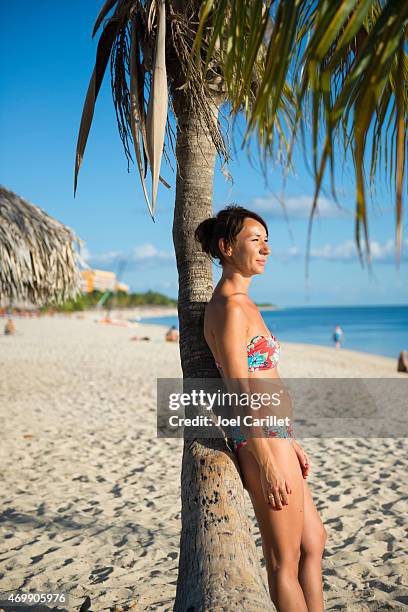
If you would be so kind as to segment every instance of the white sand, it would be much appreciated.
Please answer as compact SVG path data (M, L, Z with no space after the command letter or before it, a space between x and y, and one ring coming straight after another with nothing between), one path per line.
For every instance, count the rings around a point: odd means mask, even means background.
M71 592L70 610L77 610L87 594L91 597L93 612L109 611L116 602L135 610L172 610L176 586L180 524L180 469L182 440L156 439L155 378L181 376L178 345L163 342L163 327L148 325L133 329L96 325L90 316L82 320L72 316L15 321L18 332L15 337L0 336L0 396L2 435L1 464L4 478L1 491L2 521L0 525L0 588L43 592L61 589ZM326 610L406 610L408 601L406 555L407 460L407 439L330 439L302 441L311 462L309 485L329 535L324 562ZM395 370L395 360L307 345L286 344L280 370L282 376L402 377ZM248 495L245 495L261 559L261 544ZM131 342L131 335L150 335L151 342Z

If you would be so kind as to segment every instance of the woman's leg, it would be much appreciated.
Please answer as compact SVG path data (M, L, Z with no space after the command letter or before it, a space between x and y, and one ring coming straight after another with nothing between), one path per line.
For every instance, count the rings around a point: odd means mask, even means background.
M291 486L292 492L289 496L289 504L280 510L273 510L264 500L259 474L259 467L254 457L245 446L239 450L238 457L245 487L250 495L261 533L263 550L266 564L270 594L278 612L308 612L302 589L298 579L300 548L303 526L303 509L304 501L303 480L298 460L293 448L287 440L270 440L272 452L277 466L281 470Z
M323 612L324 606L322 580L322 558L327 538L327 534L314 503L308 486L306 480L304 480L304 519L303 530L301 540L301 556L299 566L299 581L302 587L309 612Z

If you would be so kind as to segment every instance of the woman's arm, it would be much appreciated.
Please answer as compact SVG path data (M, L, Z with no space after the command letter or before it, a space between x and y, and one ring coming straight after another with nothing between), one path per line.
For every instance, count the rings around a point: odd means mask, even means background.
M290 440L297 456L301 469L303 478L306 479L309 474L310 468L309 460L307 455L303 448L297 441L294 435L293 430L293 408L290 411L290 416L292 424L292 436ZM281 380L280 373L279 375L278 367L276 367L277 374L280 380ZM283 387L284 387L283 381L281 381Z
M246 348L248 332L245 314L239 304L230 298L225 308L215 319L214 331L217 349L223 368L224 375L232 387L236 387L231 392L244 393L251 397L251 390L248 375L248 365ZM248 450L253 454L259 466L260 479L265 502L275 510L280 510L289 503L288 496L291 492L290 484L277 467L267 439L261 436L252 437L250 433L246 436Z

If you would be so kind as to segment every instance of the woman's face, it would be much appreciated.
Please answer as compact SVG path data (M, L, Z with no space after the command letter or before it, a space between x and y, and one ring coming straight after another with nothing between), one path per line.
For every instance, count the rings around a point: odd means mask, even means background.
M266 264L267 258L271 251L268 245L268 235L263 225L257 221L251 218L246 218L243 227L239 233L235 238L235 242L227 247L224 251L225 262L234 267L240 272L246 276L250 276L263 273Z

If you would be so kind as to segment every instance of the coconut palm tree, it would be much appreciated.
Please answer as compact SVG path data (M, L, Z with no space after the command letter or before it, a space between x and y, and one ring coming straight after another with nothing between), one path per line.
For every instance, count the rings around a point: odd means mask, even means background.
M231 125L242 114L247 124L244 143L255 137L264 163L271 157L283 159L286 169L291 165L294 144L311 126L313 147L312 164L317 189L310 215L308 253L313 219L326 168L330 168L334 195L335 146L343 159L351 151L356 177L356 216L355 237L362 264L364 260L359 236L364 229L366 262L370 265L366 195L365 162L369 156L369 187L373 186L378 172L384 168L395 185L397 254L401 243L402 197L406 154L408 60L406 55L408 6L405 0L370 0L330 2L323 0L233 0L107 0L97 18L93 35L103 26L79 131L75 169L75 189L100 86L110 59L113 97L120 134L128 161L134 154L149 212L154 220L159 182L162 155L175 155L177 167L173 236L179 279L178 309L180 324L180 348L183 377L218 377L212 357L203 337L203 310L212 292L212 266L193 240L194 228L205 218L211 216L214 166L217 154L225 164L229 161ZM244 494L236 460L223 440L185 440L182 467L182 526L175 610L218 609L273 609L259 570L258 559L245 513ZM152 180L150 198L145 177L149 168Z

